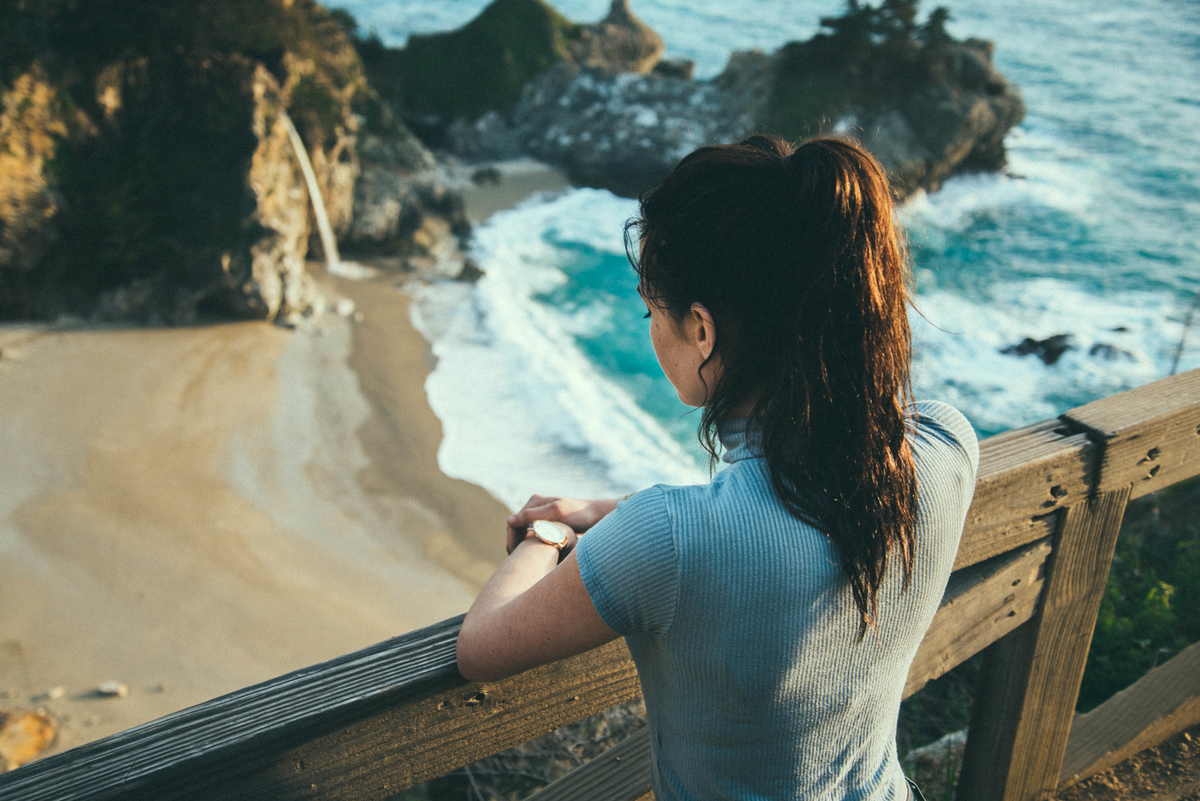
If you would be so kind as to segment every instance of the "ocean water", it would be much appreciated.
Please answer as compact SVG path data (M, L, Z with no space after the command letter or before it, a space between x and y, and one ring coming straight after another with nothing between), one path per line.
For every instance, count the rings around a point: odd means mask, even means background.
M983 436L1057 415L1076 405L1169 375L1184 335L1184 321L1200 287L1200 8L1194 0L1135 0L1081 5L1067 0L949 2L952 34L993 40L997 66L1023 91L1029 115L1007 140L1010 164L1005 174L956 177L937 193L912 199L902 211L916 270L915 379L918 396L942 398L961 408ZM693 440L698 414L681 405L657 368L623 248L622 223L635 212L635 203L598 190L576 189L497 214L476 231L473 252L487 274L475 286L435 285L420 290L414 314L439 360L426 386L431 403L446 427L440 462L445 472L480 484L513 507L533 492L567 494L623 493L660 481L679 483L705 480L709 466ZM634 11L664 35L669 55L696 59L698 77L716 75L734 49L774 49L785 41L811 37L820 16L841 13L842 2L809 0L633 0ZM390 44L402 44L411 33L457 28L483 9L484 0L349 0L339 3ZM1078 346L1049 367L1033 356L1003 355L1005 345L1068 333ZM607 12L606 0L561 0L556 6L572 20L593 21ZM1200 331L1193 331L1179 359L1179 370L1200 367Z

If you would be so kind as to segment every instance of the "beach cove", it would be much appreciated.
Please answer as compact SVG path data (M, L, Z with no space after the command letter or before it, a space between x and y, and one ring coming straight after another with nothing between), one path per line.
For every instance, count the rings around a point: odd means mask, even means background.
M518 203L530 191L545 187L525 173L501 175L484 210L469 188L443 184L432 156L410 134L363 129L360 185L372 188L367 204L353 193L341 141L325 140L323 122L292 106L294 85L257 70L253 163L260 167L224 185L258 190L253 216L271 235L234 248L229 286L144 294L155 280L122 287L101 299L98 318L148 320L151 328L62 323L0 326L0 705L46 710L60 728L50 754L252 683L462 612L499 558L503 507L519 505L530 492L623 494L655 482L687 483L707 474L694 445L695 418L674 403L649 350L620 234L633 202L602 190L579 187ZM1195 107L1185 90L1194 75L1195 14L1148 0L1130 18L1097 9L1087 14L956 5L951 32L997 40L997 62L1030 100L1031 115L1007 140L1009 168L952 178L938 193L917 195L903 210L917 269L917 393L958 405L984 435L1055 416L1070 407L1165 376L1200 359L1189 341L1197 277L1194 270ZM346 253L393 251L390 270L356 282L325 274L309 249L314 238L278 108L290 108L311 143L319 178ZM728 57L730 27L713 24L712 9L685 9L683 21L653 20L671 33L672 54L694 58L701 78L715 76ZM738 47L772 47L810 34L825 6L721 7L724 16L759 17L734 38ZM403 6L403 15L372 21L390 45L417 31L464 23L485 0ZM55 85L31 73L20 87L37 113L53 111ZM195 315L258 313L295 326L294 331L259 323L194 325ZM133 235L107 255L123 264L135 245L144 265L165 263L143 246L164 240ZM250 256L269 252L279 273L246 282ZM467 189L467 215L475 227L469 239L445 190ZM323 88L341 90L354 82L317 58ZM326 22L328 53L349 58L348 39ZM71 247L86 274L102 263L93 247ZM563 5L578 19L595 19L607 3ZM660 118L616 102L634 125ZM181 195L145 191L149 210ZM102 682L120 682L125 697L103 697ZM1061 344L1051 359L1024 345ZM394 209L417 208L406 229ZM482 268L480 281L445 280ZM341 4L371 20L368 4ZM30 161L31 187L43 161Z
M0 690L6 707L45 708L59 727L49 754L62 751L204 700L461 613L503 555L503 506L479 487L442 476L435 461L442 428L425 401L423 382L432 364L428 346L409 323L408 296L391 274L363 282L322 276L326 291L354 301L355 316L323 315L292 331L261 322L172 328L105 328L11 325L0 328L0 458ZM127 697L104 697L96 688L111 680L127 686Z

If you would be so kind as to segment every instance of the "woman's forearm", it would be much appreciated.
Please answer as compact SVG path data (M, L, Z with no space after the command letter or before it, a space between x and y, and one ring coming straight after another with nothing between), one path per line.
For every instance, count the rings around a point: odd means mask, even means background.
M463 676L474 681L496 680L594 648L619 636L599 617L587 592L574 553L558 564L559 551L552 546L531 538L521 542L484 587L464 619L457 642L458 667Z
M535 538L531 537L520 542L514 551L500 566L484 585L468 612L468 618L491 616L500 612L504 606L534 585L557 566L559 561L559 550Z

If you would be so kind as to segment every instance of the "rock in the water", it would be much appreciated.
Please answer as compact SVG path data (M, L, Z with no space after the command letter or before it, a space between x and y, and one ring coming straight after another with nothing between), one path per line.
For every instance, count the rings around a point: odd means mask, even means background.
M29 762L53 743L56 733L56 727L48 715L39 712L0 711L0 772L13 770Z
M1065 352L1076 347L1073 336L1066 334L1058 334L1039 340L1027 337L1017 344L1008 346L1000 350L1003 354L1024 356L1030 354L1035 355L1047 365L1054 365Z
M412 34L403 50L389 50L376 43L360 48L375 86L424 139L432 128L438 128L459 115L474 118L491 109L508 107L518 98L524 83L566 55L568 42L577 38L581 30L542 0L495 0L468 24L456 31L426 35Z
M655 74L639 75L580 70L562 63L544 73L528 87L521 100L508 115L489 114L473 123L457 122L448 131L449 143L458 151L473 157L499 159L528 155L562 167L576 184L604 187L631 197L668 173L681 158L700 144L740 139L754 124L753 117L733 110L731 96L713 82L697 82Z
M474 170L471 175L472 182L477 185L498 185L502 182L503 176L499 169L492 165L488 165Z
M608 16L593 25L575 24L561 15L546 0L495 0L465 27L451 32L411 36L405 49L389 50L374 40L359 44L373 84L425 140L438 144L440 132L456 118L475 119L489 111L507 110L520 96L524 85L557 62L608 72L650 72L660 60L665 47L659 35L633 15L627 0L613 0Z
M462 115L446 129L446 144L467 157L504 158L527 154L563 167L576 183L599 186L632 196L667 174L682 156L701 145L737 141L755 132L773 132L794 140L823 131L829 125L860 137L890 173L897 196L902 199L918 189L935 190L952 173L1002 168L1005 162L1002 138L1025 114L1020 96L992 66L992 44L976 39L955 42L945 31L938 11L921 27L888 4L878 9L863 3L840 18L821 20L827 30L804 42L791 42L772 55L756 51L733 53L724 72L712 81L692 81L689 68L658 64L652 71L580 68L585 62L564 57L529 81L516 104L478 116Z
M655 74L665 77L672 77L690 80L694 77L695 61L688 59L663 59L656 64L653 70Z
M1137 358L1134 354L1127 350L1111 344L1105 343L1094 343L1088 350L1088 356L1103 358L1108 361L1119 361L1136 362Z

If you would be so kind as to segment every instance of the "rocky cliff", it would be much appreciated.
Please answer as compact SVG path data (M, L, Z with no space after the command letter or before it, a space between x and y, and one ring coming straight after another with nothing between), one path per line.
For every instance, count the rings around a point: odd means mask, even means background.
M992 66L992 44L976 39L956 41L944 30L948 14L939 8L918 25L916 0L891 0L877 7L861 2L850 3L844 16L822 19L823 30L808 41L791 43L770 54L755 51L734 53L723 73L711 81L691 80L689 64L660 63L662 48L642 47L639 58L587 59L570 48L585 39L564 20L560 30L576 32L555 59L549 51L540 62L548 65L504 96L516 99L463 109L445 106L420 121L434 126L442 144L470 158L498 158L527 154L563 166L577 182L632 195L664 176L684 154L703 144L736 141L761 130L799 139L831 128L858 136L890 171L898 196L904 197L918 189L935 190L950 175L963 171L1000 169L1005 165L1003 137L1025 114L1019 92ZM606 20L588 29L614 42L610 30L637 30L634 39L650 41L645 28L619 0ZM452 84L486 67L441 61L440 75ZM544 6L537 0L499 0L463 30L484 27L485 18L503 5ZM402 107L418 116L426 111L399 98ZM630 52L613 45L602 51Z
M565 64L575 68L638 73L649 72L661 59L664 47L661 37L632 14L627 0L613 0L608 16L594 25L574 24L543 0L494 0L472 21L459 30L443 33L411 36L405 49L392 50L371 39L359 44L373 84L426 141L440 145L445 128L457 119L474 119L490 111L510 110L530 82L554 65Z
M66 312L105 319L187 322L205 314L288 321L322 306L304 263L313 247L319 255L311 200L284 122L288 116L300 132L334 230L347 242L422 255L427 249L415 235L430 217L459 216L434 179L432 158L369 86L360 58L345 29L346 16L328 12L310 0L215 0L201 4L154 0L95 2L0 0L0 95L0 318L54 316ZM388 183L388 198L370 189L381 182Z

